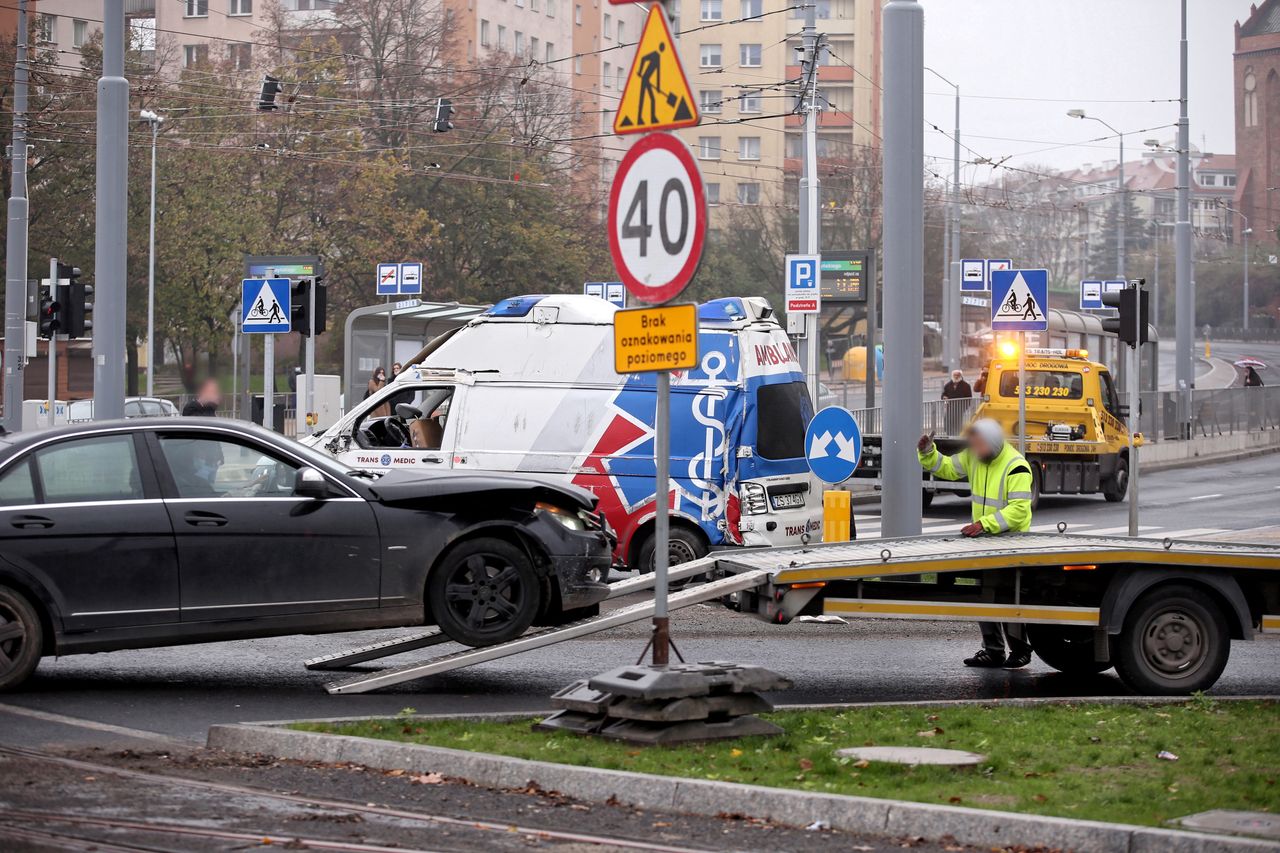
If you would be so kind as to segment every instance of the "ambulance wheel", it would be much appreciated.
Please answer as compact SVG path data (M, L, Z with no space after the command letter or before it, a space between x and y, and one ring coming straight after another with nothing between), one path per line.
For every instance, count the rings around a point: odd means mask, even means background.
M1128 486L1128 459L1122 456L1118 461L1115 473L1103 483L1103 494L1107 502L1119 502L1125 499Z
M1070 675L1091 675L1100 673L1112 667L1111 661L1096 661L1094 654L1094 629L1082 626L1063 626L1031 624L1026 626L1028 640L1039 658L1051 668Z
M542 607L542 588L531 562L521 549L501 539L480 538L465 542L450 552L432 572L427 581L428 606L435 622L446 635L461 644L476 647L498 644L518 637L532 624Z
M1182 584L1163 584L1145 593L1131 606L1116 644L1115 657L1116 669L1124 683L1141 695L1186 695L1211 688L1227 665L1230 648L1230 634L1226 617L1216 602L1201 590Z
M669 567L703 558L708 552L708 547L701 535L681 525L672 525L669 530L668 551ZM638 552L638 567L640 572L646 574L655 571L656 537L651 529L649 534L641 545ZM694 579L688 579L673 583L672 587L680 587Z
M43 652L43 631L39 615L26 598L16 591L0 585L0 691L6 691L17 687L26 680L38 664Z

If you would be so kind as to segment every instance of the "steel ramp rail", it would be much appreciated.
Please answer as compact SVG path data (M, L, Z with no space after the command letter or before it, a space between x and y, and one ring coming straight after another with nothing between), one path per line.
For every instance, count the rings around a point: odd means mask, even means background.
M361 693L510 656L600 632L615 627L641 621L652 616L655 604L653 600L647 600L569 624L525 635L505 643L487 647L473 648L435 658L364 674L326 684L326 690L331 694ZM764 584L771 574L771 570L756 570L698 585L671 595L668 604L670 610L676 610ZM692 572L706 569L691 562L688 566Z
M337 670L353 665L449 642L450 638L438 629L429 629L422 632L312 658L303 663L308 670ZM653 572L610 584L610 590L605 600L612 600L622 596L653 588L657 580ZM671 568L668 575L670 581L680 581L711 571L716 566L716 557L709 556Z

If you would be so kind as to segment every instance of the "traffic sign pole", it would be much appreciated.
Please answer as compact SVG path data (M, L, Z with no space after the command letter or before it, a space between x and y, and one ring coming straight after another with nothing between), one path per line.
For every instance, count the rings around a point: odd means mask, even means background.
M314 409L314 383L316 339L316 290L319 283L313 278L310 282L308 296L309 304L308 313L309 333L307 341L306 359L305 396L305 435L311 435L315 432L311 416Z
M48 341L48 383L49 427L55 426L56 398L57 354L57 329L53 329ZM56 258L50 258L49 273L49 282L50 296L56 303L58 291L58 263ZM68 310L65 305L63 311Z
M264 384L263 407L263 426L268 430L274 430L274 381L275 355L275 334L267 334L264 340ZM267 274L268 278L272 279L276 278L274 270L269 270Z
M1026 343L1026 331L1020 331L1018 344L1019 418L1019 427L1018 431L1019 443L1019 450L1025 457L1026 451L1026 361L1025 357Z
M1136 437L1141 426L1140 415L1141 342L1143 338L1142 331L1142 296L1140 286L1135 282L1134 339L1135 343L1131 349L1129 374L1130 378L1129 399L1130 406L1129 429L1129 511L1128 515L1129 535L1135 538L1139 533L1139 468L1138 459L1139 449Z
M655 605L653 621L653 642L652 661L655 666L667 666L669 661L670 632L669 628L668 599L670 482L669 477L670 449L670 373L663 369L657 373L657 394L655 420L656 513L655 518Z

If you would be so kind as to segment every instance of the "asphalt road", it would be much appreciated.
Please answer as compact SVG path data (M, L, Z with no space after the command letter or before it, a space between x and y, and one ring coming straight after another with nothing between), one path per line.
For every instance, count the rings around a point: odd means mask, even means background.
M129 735L119 727L192 741L202 740L210 723L393 713L410 706L425 714L546 709L548 695L571 682L638 659L648 628L636 625L367 695L329 696L322 688L334 675L304 670L302 660L392 636L393 632L293 637L46 659L23 692L0 697L0 744L101 743ZM834 625L798 624L775 626L712 606L698 606L673 614L673 634L687 659L761 662L793 678L797 686L774 700L791 703L1122 694L1127 691L1112 673L1081 681L1054 672L1036 661L1022 672L978 671L962 667L960 660L977 648L977 629L966 624L877 621ZM1280 523L1280 454L1215 465L1152 474L1142 479L1142 534L1149 536L1232 536L1232 532ZM1280 694L1280 637L1235 644L1228 669L1214 691L1220 694ZM1036 516L1036 528L1051 529L1062 520L1073 533L1121 533L1127 528L1126 504L1108 504L1099 498L1046 498ZM938 500L927 515L925 532L953 531L967 519L967 501L949 497ZM878 506L857 508L862 539L879 533ZM431 656L431 649L391 659L398 663ZM60 716L83 720L99 729L65 725Z

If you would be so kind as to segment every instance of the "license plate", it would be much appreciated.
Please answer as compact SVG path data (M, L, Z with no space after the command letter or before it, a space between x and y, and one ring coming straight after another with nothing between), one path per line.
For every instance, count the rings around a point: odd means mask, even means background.
M772 504L774 509L785 509L805 506L805 498L804 494L800 492L775 495L771 496Z

